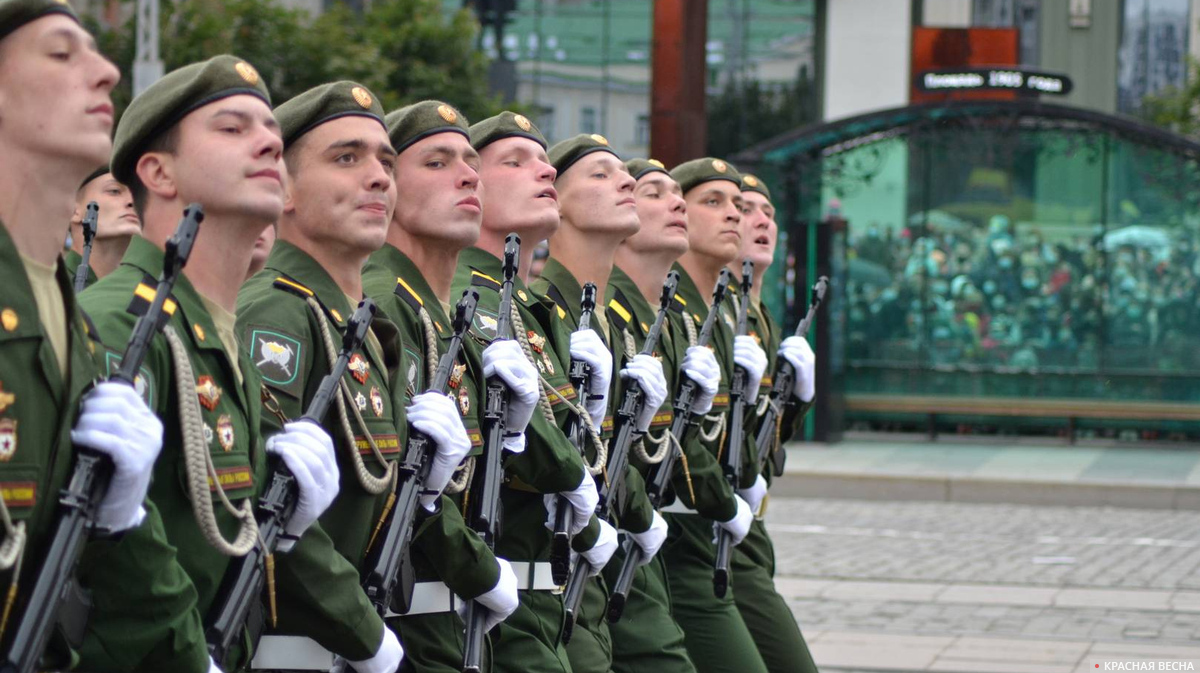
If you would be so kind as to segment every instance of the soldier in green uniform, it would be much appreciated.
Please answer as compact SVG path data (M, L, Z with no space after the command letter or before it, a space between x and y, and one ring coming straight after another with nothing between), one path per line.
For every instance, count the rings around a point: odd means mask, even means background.
M112 119L110 94L120 75L101 53L68 4L49 0L10 0L0 3L0 94L5 100L0 140L5 160L0 166L0 263L5 291L0 304L0 552L0 575L5 597L1 608L11 631L29 606L30 594L46 556L48 539L56 517L58 493L68 479L75 454L72 445L109 454L115 467L111 488L96 512L97 533L87 547L102 551L141 527L149 526L150 505L143 507L153 465L162 445L162 426L131 387L118 383L101 383L84 395L99 372L100 346L76 302L71 279L59 257L66 231L60 224L69 218L71 200L83 177L110 154ZM39 669L69 668L80 662L66 639L53 635ZM131 591L145 590L141 574L162 571L153 565L138 564L119 567ZM183 610L166 600L159 613L162 619L179 619ZM207 656L188 669L181 658L177 670L205 671ZM96 590L92 598L98 602L114 601L119 595Z
M628 352L621 331L610 331L601 299L589 331L577 332L583 283L596 283L599 299L605 296L616 250L623 240L638 231L637 207L633 197L634 181L603 135L583 134L551 146L548 155L558 174L555 182L560 204L561 224L549 242L550 255L537 282L531 286L535 293L554 303L557 308L546 327L557 350L568 350L573 358L588 363L593 373L606 369L602 383L615 366L625 368L608 395L599 389L601 399L607 399L607 409L589 402L588 414L595 426L608 430L615 407L623 395L623 380L638 379L646 393L646 406L635 430L646 433L654 415L666 397L666 383L661 364L654 357ZM600 578L587 585L574 634L567 647L574 672L610 670L617 644L613 641L605 618L606 593ZM650 559L654 557L666 537L666 521L648 505L641 471L647 467L631 454L626 481L627 502L616 503L618 525L630 535ZM686 660L681 633L667 611L642 614L644 627L658 636L660 651L665 660ZM649 602L630 607L638 613L660 607ZM587 449L589 463L598 463L594 442ZM615 359L608 343L619 345Z
M767 466L750 487L738 492L757 514L746 539L734 549L731 559L731 578L735 603L770 671L816 672L816 666L790 609L774 587L774 549L763 520L768 482L772 474L769 461ZM781 444L797 430L814 397L814 355L806 340L796 337L782 338L781 329L761 300L761 280L774 258L778 229L768 187L757 176L742 174L742 251L739 257L754 261L755 279L749 298L750 335L760 342L768 354L778 353L792 362L797 372L793 396L780 418L779 431L770 451L782 450ZM772 376L764 374L757 398L762 401L772 386ZM751 436L757 436L759 424L748 425Z
M88 203L95 201L99 207L96 230L89 259L86 288L117 267L132 237L141 231L140 220L134 208L131 194L128 188L115 180L106 166L95 171L86 178L76 195L75 208L70 221L71 249L63 254L69 275L73 278L82 260L83 244L82 223Z
M695 460L696 449L686 449L693 491L685 500L676 480L676 500L662 510L669 515L670 535L664 551L674 616L685 632L687 650L700 672L739 670L763 672L766 668L730 594L718 599L713 593L714 523L732 533L735 544L743 540L754 517L746 501L714 483L697 483L697 475L721 474L718 467ZM721 270L740 253L740 175L721 159L706 158L685 162L671 171L671 178L678 184L686 204L688 248L673 268L682 275L677 299L682 305L678 326L688 335L697 332L709 312L712 291ZM710 413L703 418L696 440L715 459L724 449L729 402L729 386L735 364L749 369L747 390L757 391L766 358L759 352L755 361L750 337L735 337L732 307L728 301L721 308L710 342L721 370L721 380ZM707 513L699 511L701 500L706 502Z
M432 396L451 403L450 418L458 417L469 438L469 455L447 492L443 512L454 515L461 524L469 480L483 445L480 427L482 373L480 349L468 338L450 376L448 397L426 391L436 365L448 347L452 333L451 284L460 251L477 240L482 216L478 172L478 155L469 143L467 119L457 110L441 101L422 101L386 115L390 139L398 153L395 174L399 199L383 248L372 256L363 273L364 290L377 301L381 312L395 323L403 335L404 348L395 384L397 391L417 400ZM506 559L497 559L472 531L462 543L440 550L417 547L412 551L416 582L412 606L404 615L388 620L405 645L407 666L418 671L460 671L462 664L463 623L455 610L472 598L487 606L494 624L503 620L518 607L517 579ZM444 461L439 469L448 476L460 463Z
M505 460L506 485L502 490L503 526L496 553L512 561L518 579L521 605L509 619L492 633L494 671L571 671L571 666L561 642L564 609L551 574L549 559L551 533L547 526L547 502L560 494L568 499L574 513L572 547L595 568L602 568L616 549L616 530L593 516L597 500L595 484L580 455L560 429L574 408L574 392L566 377L568 360L556 350L542 326L559 308L533 294L519 277L514 282L513 340L496 342L497 356L510 357L505 366L529 368L534 387L532 418L516 454ZM506 112L470 127L471 144L480 154L480 178L484 188L484 210L479 242L461 252L450 295L454 297L470 286L480 292L479 308L471 330L472 338L487 346L495 338L504 238L513 231L522 237L520 272L526 274L536 243L554 233L559 221L554 169L546 157L546 142L534 125L522 115Z
M89 669L135 671L202 670L209 665L202 628L232 558L246 553L259 541L253 503L267 482L267 452L278 455L296 477L300 492L296 511L284 532L276 572L282 617L319 624L322 644L355 660L369 658L378 644L379 630L350 620L363 603L346 589L358 587L356 570L317 537L301 536L329 505L337 492L338 472L329 435L313 423L290 423L264 443L261 428L263 384L256 368L235 338L233 311L255 237L282 213L282 143L266 89L253 66L233 56L219 56L169 73L132 101L117 130L111 164L114 177L131 187L145 229L131 242L119 268L84 293L81 299L106 343L119 345L127 340L137 315L148 307L165 258L162 248L188 202L202 203L207 216L168 306L171 316L161 338L154 339L142 373L146 402L163 421L166 450L156 463L150 495L154 506L146 524L103 551L89 552L81 565L83 583L121 596L118 600L95 601L83 650ZM144 582L132 585L120 568L131 562L144 569ZM118 351L103 354L109 371L120 361ZM225 663L234 669L248 652ZM181 618L165 618L182 608Z

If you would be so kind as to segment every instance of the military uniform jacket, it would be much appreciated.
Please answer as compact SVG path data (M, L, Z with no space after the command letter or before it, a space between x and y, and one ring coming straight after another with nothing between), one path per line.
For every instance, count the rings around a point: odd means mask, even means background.
M573 490L582 482L585 472L581 456L562 431L569 412L559 397L574 401L576 395L566 377L567 361L557 353L542 328L554 307L535 296L518 277L514 282L513 301L524 323L527 338L538 341L541 352L534 355L540 372L557 392L548 399L557 422L551 425L537 408L526 431L526 448L522 453L506 456L504 463L506 488L502 489L502 532L495 549L498 556L517 561L543 561L548 559L551 533L545 526L546 515L543 494ZM468 248L461 253L452 286L451 297L460 296L463 290L472 287L479 291L478 308L470 330L471 339L479 345L479 354L495 338L502 276L502 260L479 248ZM589 549L597 539L600 526L594 521L574 538L575 549ZM482 362L475 366L482 371Z
M545 263L541 276L533 285L533 291L554 305L554 310L548 313L550 325L544 325L559 352L568 354L567 360L569 365L570 334L578 328L581 311L582 287L574 275L553 257ZM631 446L625 482L625 501L616 503L617 520L614 525L630 532L639 533L649 529L653 519L652 509L646 495L643 466L640 467ZM605 332L599 320L595 320L590 326L609 348L613 356L613 376L607 398L607 408L603 434L611 441L613 414L621 403L624 393L621 376L617 375L628 359L620 336L614 337ZM584 447L589 461L595 460L594 448L590 442ZM602 298L597 296L597 312L604 310Z
M27 536L17 594L9 627L10 631L24 612L54 526L58 491L68 479L74 456L69 434L77 416L80 397L97 374L98 347L76 302L72 287L73 276L60 264L56 276L65 304L69 371L61 372L53 349L41 325L37 304L20 256L5 227L0 223L0 269L4 269L4 292L0 304L0 494L14 522L25 522ZM46 663L69 665L64 643L52 642ZM0 581L7 588L12 570L0 573Z
M82 264L82 256L73 250L66 250L63 255L63 259L72 287L74 282L75 275L80 264ZM91 286L97 282L98 278L93 268L89 266L85 285L85 289Z
M376 301L380 312L399 328L403 345L401 361L392 378L394 389L402 392L406 403L415 395L426 391L430 383L428 374L425 331L419 312L424 307L436 332L436 358L445 353L453 334L452 323L434 292L408 257L390 244L370 257L363 274L364 292ZM413 560L418 581L440 579L460 598L471 599L493 588L499 578L499 567L491 550L465 522L462 515L465 492L442 496L441 514L436 521L426 523L414 541ZM467 351L478 349L478 344L464 337L462 353L451 376L448 393L455 402L472 445L471 457L482 453L482 437L479 427L479 384L482 380L477 358L468 357Z
M732 517L736 510L733 494L713 453L699 440L697 431L700 419L695 418L679 442L688 461L685 469L683 460L676 460L671 483L674 496L668 495L667 501L681 497L684 504L710 519L724 521ZM671 305L667 323L663 326L658 354L663 360L663 368L667 377L669 396L652 421L651 434L659 436L668 431L673 419L674 398L684 378L681 368L689 343L681 322L685 315L685 301L678 292ZM634 338L635 347L640 349L657 311L644 297L632 279L619 268L614 268L608 287L607 308L612 329L627 328ZM692 500L691 492L695 492L695 503Z
M778 353L783 336L781 328L771 315L769 310L761 301L753 300L748 311L749 334L756 339L763 348L769 359L769 368L762 378L757 403L756 414L760 414L765 408L763 398L768 395L773 384L773 375L778 362ZM802 425L803 419L814 402L802 403L790 394L783 409L778 435L771 443L769 449L772 455L782 448L783 443L787 441L797 433ZM770 458L762 473L769 483L773 475ZM761 429L757 419L750 427L752 431L752 436L756 438ZM757 460L757 446L752 448L752 454Z

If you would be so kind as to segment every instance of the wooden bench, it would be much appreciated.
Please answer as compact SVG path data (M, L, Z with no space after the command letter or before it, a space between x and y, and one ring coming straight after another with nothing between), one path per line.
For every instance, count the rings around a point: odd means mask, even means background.
M942 415L1047 418L1066 418L1069 440L1074 443L1077 419L1139 420L1148 421L1200 421L1200 404L1194 403L1071 399L954 397L950 396L905 396L870 394L845 395L845 410L849 412L921 415L927 417L930 438L936 437L936 417Z

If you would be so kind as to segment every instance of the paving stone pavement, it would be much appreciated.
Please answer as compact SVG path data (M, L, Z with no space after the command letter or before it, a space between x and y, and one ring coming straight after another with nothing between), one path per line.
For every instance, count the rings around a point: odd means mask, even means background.
M772 498L766 520L776 547L777 587L791 606L823 671L983 671L999 673L1071 673L1110 666L1119 661L1178 661L1181 668L1152 670L1200 670L1200 514L1186 511L978 504L946 502L887 502Z

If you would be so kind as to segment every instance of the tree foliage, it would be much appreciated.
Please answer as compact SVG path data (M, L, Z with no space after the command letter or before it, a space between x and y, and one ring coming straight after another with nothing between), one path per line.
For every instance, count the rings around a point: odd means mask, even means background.
M755 79L730 80L720 94L709 98L707 102L708 152L711 156L729 156L757 143L798 127L817 121L814 86L802 67L794 81L781 87L766 86Z
M1137 115L1150 123L1176 133L1187 136L1194 140L1200 140L1200 75L1200 61L1190 58L1189 75L1183 87L1170 87L1144 97Z

